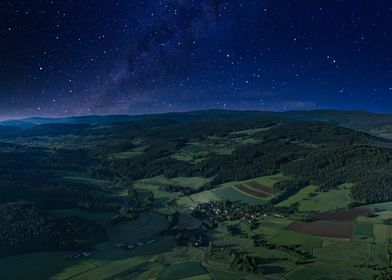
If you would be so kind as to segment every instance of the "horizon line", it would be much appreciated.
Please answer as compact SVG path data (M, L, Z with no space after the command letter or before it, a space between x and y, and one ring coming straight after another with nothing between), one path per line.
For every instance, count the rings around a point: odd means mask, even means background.
M342 109L330 108L308 109L297 109L280 111L276 110L260 110L252 109L254 110L231 109L213 108L208 109L201 109L178 111L173 111L152 113L148 113L123 114L85 114L77 115L79 114L64 116L55 116L35 115L20 117L0 117L0 123L10 121L22 121L35 118L40 119L62 119L73 118L96 117L111 117L120 116L127 117L148 116L187 113L209 111L221 111L244 112L266 112L277 113L300 112L323 111L329 111L352 112L359 112L375 114L384 115L391 115L392 112L378 112L369 110L359 109Z

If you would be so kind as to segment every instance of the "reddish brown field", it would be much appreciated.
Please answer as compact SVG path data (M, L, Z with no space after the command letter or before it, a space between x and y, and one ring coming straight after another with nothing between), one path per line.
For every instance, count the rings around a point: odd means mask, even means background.
M269 187L263 185L259 183L254 181L250 181L245 184L255 189L265 193L270 194L272 195L277 193L277 191L276 190Z
M333 222L344 222L355 221L358 217L362 216L366 216L374 213L372 209L368 207L358 207L356 208L355 208L338 212L323 213L315 214L313 218L317 220L321 220Z
M345 222L340 222L340 223L324 221L305 222L301 222L297 221L289 225L286 229L292 231L307 234L324 237L346 238L350 238L352 236L354 223Z
M241 191L256 197L261 198L265 198L269 197L269 195L265 193L256 191L245 186L241 184L238 184L234 187Z

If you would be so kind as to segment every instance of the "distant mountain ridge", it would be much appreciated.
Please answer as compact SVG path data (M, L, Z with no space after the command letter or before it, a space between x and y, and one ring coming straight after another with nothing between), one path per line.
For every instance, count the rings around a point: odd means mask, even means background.
M13 126L23 128L28 128L36 125L51 124L94 124L96 125L101 124L121 122L125 122L135 118L136 116L119 115L107 116L102 116L94 115L92 116L81 116L58 118L53 118L35 117L17 120L7 120L0 122L0 125L5 126Z
M117 115L99 116L99 115L58 118L44 118L36 117L17 120L8 120L0 122L0 131L6 131L12 127L14 131L16 128L23 129L28 129L38 125L58 124L73 125L100 125L129 122L166 123L181 123L195 121L222 120L248 118L272 118L305 121L318 121L332 123L336 125L352 129L363 131L374 135L392 139L392 114L384 114L360 111L322 110L298 111L279 112L265 111L244 111L222 110L202 110L180 113L175 112L169 113L146 115Z

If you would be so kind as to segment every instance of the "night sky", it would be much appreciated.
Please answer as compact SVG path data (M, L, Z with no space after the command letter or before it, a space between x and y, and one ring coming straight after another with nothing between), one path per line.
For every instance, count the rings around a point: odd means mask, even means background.
M392 112L392 1L368 0L297 0L293 1L277 0L161 0L119 0L9 1L1 0L0 5L0 118L36 116L59 116L101 114L140 114L213 108L249 110L295 110L324 108L359 109L380 112Z

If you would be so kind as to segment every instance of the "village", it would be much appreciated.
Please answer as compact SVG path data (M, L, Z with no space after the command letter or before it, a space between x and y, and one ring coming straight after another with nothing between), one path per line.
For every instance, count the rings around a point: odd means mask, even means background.
M242 204L236 203L229 201L216 201L212 200L210 201L204 202L197 205L193 210L192 215L196 218L204 222L205 225L209 228L216 228L220 222L221 223L228 221L241 220L250 224L251 226L261 221L265 217L271 215L277 218L284 218L286 215L279 213L275 213L272 211L266 211L265 207L248 207Z

